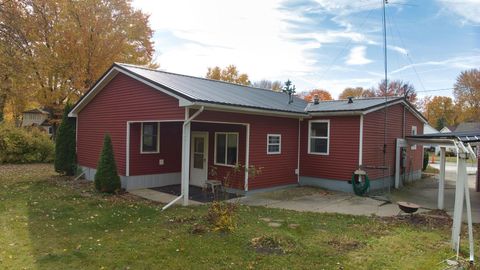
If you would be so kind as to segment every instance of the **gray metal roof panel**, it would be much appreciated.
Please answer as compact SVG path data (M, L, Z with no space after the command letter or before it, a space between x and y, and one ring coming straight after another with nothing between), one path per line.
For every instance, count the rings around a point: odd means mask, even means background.
M380 106L385 104L385 98L381 97L377 97L373 98L354 98L352 103L348 103L348 100L341 100L321 101L317 104L310 103L306 109L307 112L330 112L353 111L362 111L367 110L374 107ZM388 103L394 102L403 99L402 97L389 97L387 100Z
M294 102L290 104L288 102L289 96L284 93L268 90L219 81L184 75L172 73L125 64L116 64L119 66L152 82L168 88L193 101L222 104L236 106L248 107L279 111L299 113L306 114L305 109L307 102L294 96Z

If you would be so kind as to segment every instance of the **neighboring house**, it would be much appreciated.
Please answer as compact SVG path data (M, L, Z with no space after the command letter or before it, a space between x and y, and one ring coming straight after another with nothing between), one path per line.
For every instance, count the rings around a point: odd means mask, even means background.
M467 132L476 131L480 131L480 122L477 122L472 121L468 122L465 122L461 123L456 127L455 132Z
M243 171L231 179L231 187L241 192L288 185L311 185L337 190L352 192L351 183L352 173L360 167L364 168L372 181L372 189L382 188L385 182L380 180L385 179L393 183L395 160L396 139L413 134L422 134L426 120L411 104L401 97L379 98L307 102L295 97L290 98L287 94L257 88L155 70L124 64L114 64L84 96L74 107L68 116L77 118L77 159L87 178L93 180L105 133L110 134L122 185L127 190L176 184L180 184L181 177L189 177L190 185L203 186L207 180L223 180L236 164L261 168L261 174L253 178ZM421 177L423 147L410 146L406 148L407 165L405 170L413 180ZM385 127L388 135L386 139L386 170L381 169L384 163L384 135Z
M427 123L425 124L424 125L424 134L435 134L440 132L433 127ZM432 149L431 151L435 150L435 154L436 154L440 151L440 147L433 145L423 145L424 149L428 149L428 150Z
M455 128L457 127L453 126L444 126L440 131L440 133L449 133L455 131Z
M50 115L47 111L40 109L36 108L31 110L25 111L22 114L22 121L21 126L24 127L28 127L35 126L45 130L51 137L53 133L53 128L51 124L50 123Z

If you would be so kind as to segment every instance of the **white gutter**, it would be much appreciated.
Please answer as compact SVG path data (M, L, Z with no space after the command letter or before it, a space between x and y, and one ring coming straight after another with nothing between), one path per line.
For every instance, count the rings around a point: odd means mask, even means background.
M162 208L162 212L168 208L176 202L182 198L183 198L183 204L184 206L188 205L189 183L190 149L190 127L191 121L197 117L200 113L204 111L204 105L199 110L195 112L192 116L188 118L188 107L186 110L186 119L183 124L182 131L183 138L182 145L182 160L181 183L181 195L176 198Z

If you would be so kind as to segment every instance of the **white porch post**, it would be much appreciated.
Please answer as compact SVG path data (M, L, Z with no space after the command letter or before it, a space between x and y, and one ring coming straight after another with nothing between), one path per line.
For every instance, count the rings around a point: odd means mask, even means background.
M182 160L181 181L181 185L183 197L183 205L186 206L188 205L189 195L189 186L190 164L190 144L191 126L191 122L187 121L183 126L182 135L183 133L182 150Z
M457 250L460 240L460 234L462 221L462 217L464 201L465 183L464 183L466 176L466 160L467 159L460 157L466 155L459 149L457 156L457 176L456 183L455 200L453 220L452 235L452 248Z
M440 147L440 166L439 179L438 198L438 209L443 210L444 208L444 200L445 180L445 167L446 159L445 157L446 147Z

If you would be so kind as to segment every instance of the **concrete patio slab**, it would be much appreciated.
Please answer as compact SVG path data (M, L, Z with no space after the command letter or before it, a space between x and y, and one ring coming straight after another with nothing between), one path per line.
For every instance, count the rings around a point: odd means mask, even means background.
M132 194L152 201L153 201L161 203L166 204L178 197L167 193L165 193L150 189L137 189L139 190L133 190L128 192ZM190 205L201 205L202 203L196 201L190 200ZM175 204L181 204L182 200L180 200Z

